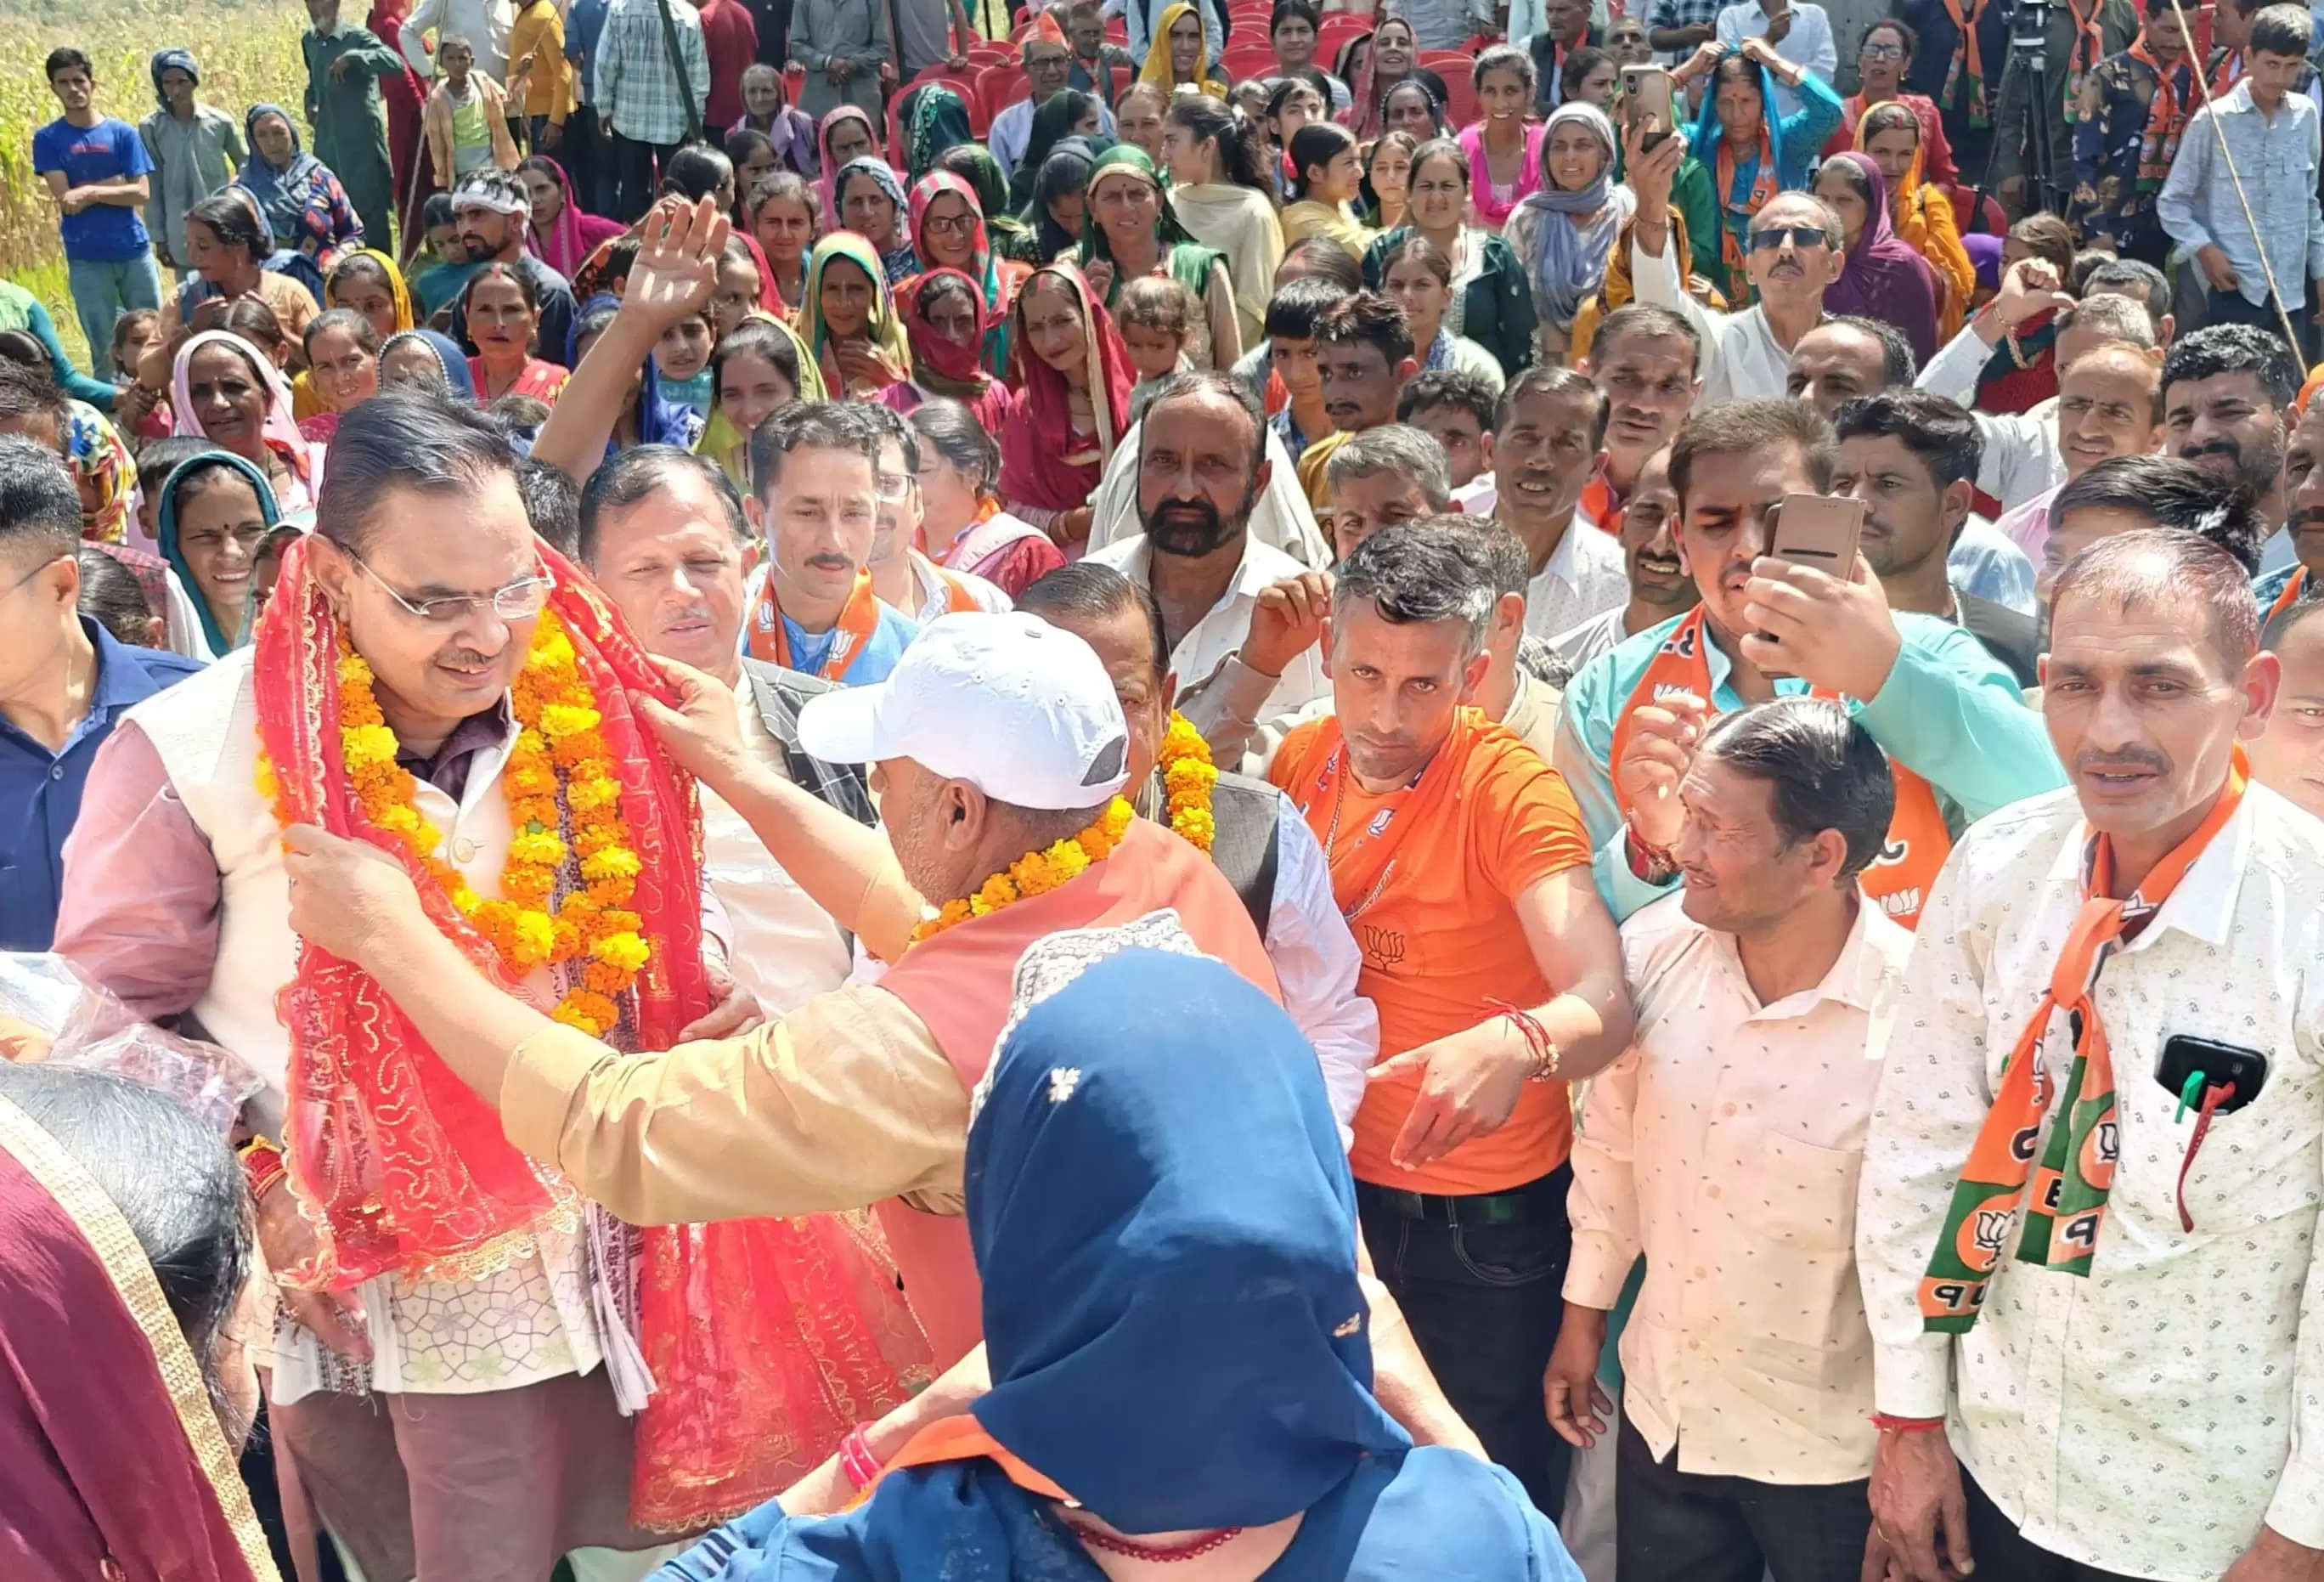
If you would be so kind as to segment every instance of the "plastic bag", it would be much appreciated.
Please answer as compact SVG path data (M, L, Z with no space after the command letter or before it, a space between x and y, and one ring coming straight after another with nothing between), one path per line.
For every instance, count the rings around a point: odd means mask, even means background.
M78 1069L110 1071L171 1095L226 1136L230 1134L245 1102L263 1087L263 1081L244 1061L217 1045L185 1037L136 1019L120 1001L60 956L50 953L0 953L0 1024L23 1051L14 1058L42 1059Z

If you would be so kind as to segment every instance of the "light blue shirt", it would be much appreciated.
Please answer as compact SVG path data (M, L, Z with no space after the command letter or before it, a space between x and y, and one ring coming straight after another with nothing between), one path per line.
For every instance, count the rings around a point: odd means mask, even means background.
M878 623L871 636L835 679L842 685L855 686L885 681L918 630L916 623L882 603L878 607ZM790 655L790 668L818 677L842 632L837 624L821 634L809 634L787 615L780 615Z
M2198 108L2190 122L2156 204L2158 219L2183 255L2214 244L2223 251L2238 275L2240 293L2255 306L2266 303L2268 288L2263 252L2286 309L2295 311L2304 305L2310 279L2324 278L2324 211L2319 202L2319 124L2317 105L2301 93L2286 93L2273 119L2262 116L2246 79L2213 104ZM2260 230L2255 238L2220 146L2222 135Z
M1893 616L1903 642L1890 674L1875 698L1849 702L1855 717L1891 757L1923 776L1938 794L1954 833L1987 812L2067 783L2037 712L2027 707L2014 678L1969 632L1933 616L1899 612ZM1622 819L1608 770L1615 726L1658 650L1683 616L1666 621L1628 638L1578 672L1566 690L1552 758L1577 800L1597 854L1592 871L1601 894L1619 920L1657 893L1633 874L1621 849ZM1729 684L1730 661L1714 643L1707 652L1713 713L1723 715L1748 706ZM1809 691L1807 681L1791 678L1775 683L1785 696Z
M1973 516L1967 522L1948 555L1948 580L1956 590L2030 616L2036 612L2035 570L2025 552L1995 526Z

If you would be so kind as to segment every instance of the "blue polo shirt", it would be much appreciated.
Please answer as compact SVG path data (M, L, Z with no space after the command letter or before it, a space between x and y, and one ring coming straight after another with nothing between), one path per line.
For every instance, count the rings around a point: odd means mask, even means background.
M0 949L43 951L51 946L60 898L61 849L78 817L86 779L95 755L124 711L203 667L198 661L165 652L122 644L85 615L80 624L97 651L97 665L89 709L56 754L0 717Z
M79 127L60 117L34 132L32 153L35 175L61 171L69 188L152 174L154 167L134 126L108 116L88 127ZM69 261L114 263L134 259L150 251L150 241L139 207L98 203L60 217L60 235Z
M863 646L848 661L837 681L848 687L884 682L919 629L914 621L882 603L878 606L878 624ZM837 624L819 634L809 634L788 615L781 615L793 668L818 677L840 634Z

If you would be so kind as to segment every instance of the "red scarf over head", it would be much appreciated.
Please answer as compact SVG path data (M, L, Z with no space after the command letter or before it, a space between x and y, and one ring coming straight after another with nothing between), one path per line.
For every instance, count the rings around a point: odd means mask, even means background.
M1038 269L1018 294L1012 348L1021 376L1023 398L1012 411L1003 436L1001 496L1046 510L1071 511L1086 504L1129 422L1130 394L1138 379L1125 347L1104 305L1074 264L1061 261ZM1066 378L1033 350L1021 319L1036 285L1047 277L1062 281L1078 301L1084 322L1088 389L1099 431L1093 436L1074 435Z

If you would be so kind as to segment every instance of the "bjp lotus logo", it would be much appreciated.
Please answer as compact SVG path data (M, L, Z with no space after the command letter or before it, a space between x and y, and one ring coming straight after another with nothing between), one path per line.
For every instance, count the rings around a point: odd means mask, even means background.
M1964 1220L1958 1234L1956 1249L1963 1266L1977 1275L1988 1274L2001 1258L2015 1213L2015 1193L1997 1195L1978 1207Z

